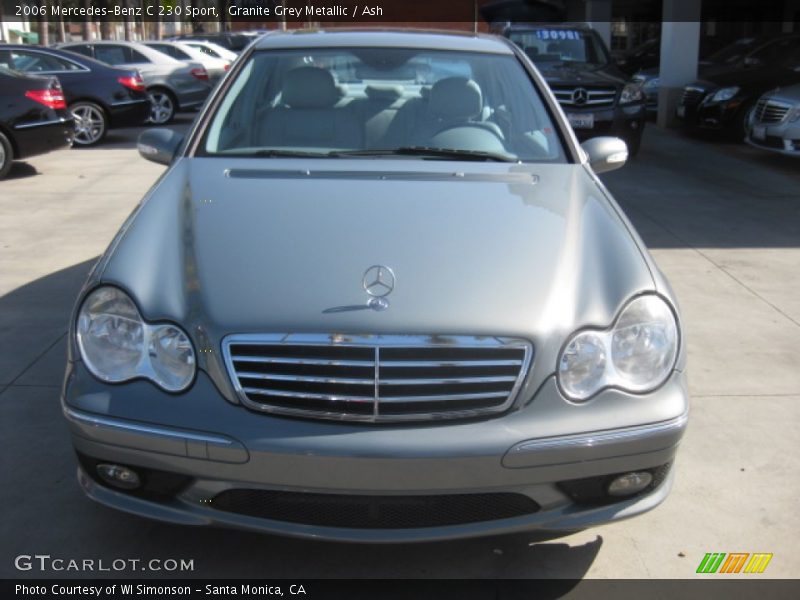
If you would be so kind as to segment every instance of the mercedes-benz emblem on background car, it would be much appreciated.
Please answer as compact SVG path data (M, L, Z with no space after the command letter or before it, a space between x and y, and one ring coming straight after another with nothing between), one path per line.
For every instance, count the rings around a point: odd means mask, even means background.
M363 277L362 284L365 291L371 296L377 298L382 298L390 294L393 290L395 286L395 275L391 268L381 265L373 265L366 270Z
M572 94L572 99L573 103L577 105L581 105L585 104L588 100L588 93L586 89L582 88L576 88Z

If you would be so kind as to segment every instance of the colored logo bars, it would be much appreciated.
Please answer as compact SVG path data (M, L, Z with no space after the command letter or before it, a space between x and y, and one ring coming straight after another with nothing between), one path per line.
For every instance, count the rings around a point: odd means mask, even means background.
M706 553L695 572L700 573L749 573L753 574L758 573L763 573L774 555L771 553Z

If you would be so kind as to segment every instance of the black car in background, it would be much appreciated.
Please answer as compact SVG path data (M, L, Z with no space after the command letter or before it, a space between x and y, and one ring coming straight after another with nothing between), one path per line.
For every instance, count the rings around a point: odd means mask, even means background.
M676 112L677 116L689 127L721 131L736 139L743 139L746 133L747 116L760 96L771 89L800 83L800 34L786 34L767 38L745 38L718 52L700 64L700 79L685 87Z
M512 24L503 30L503 34L520 47L534 63L544 77L567 116L579 140L600 136L616 136L626 140L631 157L639 151L646 116L643 93L640 86L617 68L600 36L586 24Z
M136 70L115 68L85 56L65 50L26 45L2 45L0 49L0 64L15 70L33 74L43 74L57 76L62 85L69 109L75 120L74 144L88 146L100 143L110 128L137 126L143 124L150 115L151 104L146 92L144 82Z
M172 40L203 40L211 42L239 54L244 50L253 39L253 37L244 34L227 32L228 33L204 33L184 34L169 39Z
M660 38L651 38L628 50L612 52L612 55L617 66L620 70L629 75L633 75L639 71L658 67L660 63Z
M57 78L51 76L41 77L32 76L14 71L0 65L0 179L4 178L11 168L13 161L48 152L70 144L72 132L72 120L68 111L64 95Z

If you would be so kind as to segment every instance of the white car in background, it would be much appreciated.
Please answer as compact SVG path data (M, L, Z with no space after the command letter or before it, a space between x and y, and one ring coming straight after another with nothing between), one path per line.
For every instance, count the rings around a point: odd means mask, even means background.
M229 69L234 59L226 59L215 57L208 53L200 50L184 42L156 41L145 41L144 44L149 47L172 57L186 63L200 63L205 68L212 83L219 81Z
M203 40L187 39L182 40L177 40L178 43L192 47L211 57L227 60L233 62L238 56L237 54L215 43Z

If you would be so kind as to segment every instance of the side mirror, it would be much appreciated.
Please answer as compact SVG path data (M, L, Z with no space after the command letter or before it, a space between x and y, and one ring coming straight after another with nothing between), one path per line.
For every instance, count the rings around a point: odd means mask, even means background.
M145 131L140 135L137 143L137 147L140 155L144 158L153 162L166 165L170 164L175 154L183 139L182 135L172 130L171 129L149 129Z
M588 161L594 172L598 174L614 170L624 166L628 157L628 150L627 145L622 139L615 137L596 137L583 142L581 146L588 156Z

